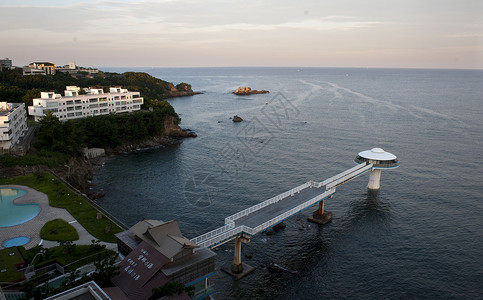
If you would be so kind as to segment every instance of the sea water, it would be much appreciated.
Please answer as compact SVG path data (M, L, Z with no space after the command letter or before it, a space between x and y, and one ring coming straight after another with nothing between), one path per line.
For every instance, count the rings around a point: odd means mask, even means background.
M143 219L177 220L185 236L191 238L223 225L226 217L310 180L322 181L355 165L353 161L358 152L378 146L396 155L401 165L398 169L382 171L380 193L372 194L366 190L368 175L361 176L338 188L334 197L325 202L325 208L334 213L334 221L324 226L307 223L306 219L316 208L310 208L285 221L286 228L272 235L258 234L241 250L252 257L242 260L258 269L238 282L218 271L213 277L217 299L415 298L477 298L483 294L483 266L480 261L483 250L483 168L481 163L483 145L483 71L469 70L282 68L147 68L119 69L105 71L141 71L174 83L186 82L204 94L169 100L182 119L181 126L195 131L199 137L185 139L179 145L125 154L109 159L93 178L97 188L107 195L97 203L130 226ZM233 242L218 249L217 268L233 261ZM230 93L240 86L269 90L269 94L240 97ZM275 263L291 272L272 273L266 266ZM235 115L242 117L245 122L235 123L229 119Z

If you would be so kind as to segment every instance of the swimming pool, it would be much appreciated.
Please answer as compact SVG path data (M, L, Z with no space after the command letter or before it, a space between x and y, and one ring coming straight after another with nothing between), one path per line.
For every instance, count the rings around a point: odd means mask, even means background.
M7 248L15 246L22 246L26 244L30 241L30 238L24 236L20 236L18 237L12 238L8 240L6 240L3 244L4 247Z
M40 205L32 203L26 204L17 204L13 203L14 199L24 196L27 192L21 189L9 187L0 187L0 227L8 227L16 225L21 224L30 220L36 216L40 211Z

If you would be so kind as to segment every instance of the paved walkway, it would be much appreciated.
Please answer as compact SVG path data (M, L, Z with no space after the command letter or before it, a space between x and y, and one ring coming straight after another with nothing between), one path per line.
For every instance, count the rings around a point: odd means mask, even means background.
M91 240L95 240L96 238L87 232L85 228L77 222L75 218L65 209L61 208L51 207L49 204L47 195L29 187L18 185L0 185L0 187L13 187L25 190L27 194L14 200L15 204L34 203L40 205L40 211L38 215L32 219L24 223L18 225L7 227L0 227L0 249L4 249L3 243L7 240L15 237L24 236L30 238L30 242L24 245L27 250L40 244L47 248L60 245L58 242L41 240L40 235L40 231L44 224L49 221L60 218L70 223L77 231L79 235L79 239L73 243L81 245L86 244L91 244ZM117 245L113 243L108 243L100 242L110 249L117 250Z

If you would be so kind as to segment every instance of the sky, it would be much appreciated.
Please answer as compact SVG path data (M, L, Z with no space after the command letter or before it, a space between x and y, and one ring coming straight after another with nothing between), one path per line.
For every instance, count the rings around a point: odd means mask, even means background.
M0 0L0 58L9 57L17 67L36 61L49 61L61 66L75 60L77 65L88 67L202 67L247 66L340 67L483 69L483 0L300 0L245 0L241 1L227 0L142 0L83 1L71 0Z

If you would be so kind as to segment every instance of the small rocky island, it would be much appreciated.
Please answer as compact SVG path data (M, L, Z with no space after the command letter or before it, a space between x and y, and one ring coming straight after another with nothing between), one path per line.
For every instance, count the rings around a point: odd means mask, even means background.
M243 119L237 115L235 115L232 119L233 122L239 122L243 121Z
M240 87L235 91L234 90L233 94L241 96L257 94L262 94L269 93L269 91L265 90L253 90L249 87Z

